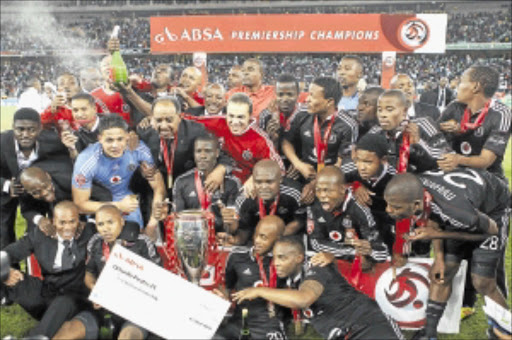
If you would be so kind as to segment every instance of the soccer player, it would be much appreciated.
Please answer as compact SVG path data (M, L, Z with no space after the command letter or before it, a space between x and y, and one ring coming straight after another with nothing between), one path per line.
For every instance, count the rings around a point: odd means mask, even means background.
M252 58L244 61L242 68L242 86L236 87L229 90L226 95L228 101L234 93L245 93L251 100L253 107L251 115L257 120L258 120L260 112L269 106L275 99L274 87L270 85L263 85L264 71L262 61Z
M355 146L354 161L346 162L341 168L345 177L345 181L352 186L354 197L358 203L369 207L374 218L380 234L388 249L392 249L394 240L393 229L393 221L386 212L386 203L384 199L384 191L387 184L393 177L396 173L396 169L387 162L387 141L383 136L374 134L367 134L360 139ZM362 98L366 95L363 93Z
M307 207L307 218L300 221L300 230L306 230L310 248L318 253L311 260L314 265L326 265L333 262L335 258L353 259L355 255L362 255L362 261L366 262L365 267L373 262L380 262L385 261L388 255L388 249L381 239L373 217L369 208L357 202L347 190L343 174L338 167L328 166L318 174L316 182L316 198L313 204Z
M127 242L119 239L125 223L122 216L122 212L114 205L107 204L100 207L96 213L96 227L98 231L89 241L87 248L87 260L85 268L85 277L84 282L88 289L92 291L107 261L113 246L118 242L131 251L157 264L161 261L153 243L146 235L138 235L138 238L132 242ZM63 325L53 339L97 339L99 336L99 329L105 313L108 313L99 305L93 303L93 310L88 309L81 312L74 318ZM130 322L123 319L117 315L112 315L112 319L116 328L117 338L122 339L143 339L147 337L147 331L144 329Z
M430 273L431 280L427 310L427 321L423 334L428 338L437 338L437 327L451 293L453 279L462 259L471 259L471 274L474 287L481 295L486 296L505 308L508 308L506 300L496 284L496 269L506 247L509 223L510 201L510 193L495 176L487 172L466 168L458 168L453 172L432 171L416 176L409 173L397 175L389 183L384 193L387 204L387 212L394 219L410 218L417 226L419 220L424 227L416 228L409 239L413 241L433 239L434 261Z
M239 217L238 226L236 234L233 238L233 244L243 245L250 239L259 220L268 215L274 215L279 217L285 222L287 233L292 233L298 229L298 221L305 214L305 210L300 202L301 188L295 181L282 177L281 170L278 163L272 160L267 159L257 162L253 169L253 178L256 194L255 198L248 197L242 192L236 200L236 207Z
M119 116L114 114L103 117L98 128L99 134L99 142L93 144L88 147L77 157L74 168L72 183L72 189L73 199L80 208L82 212L90 214L94 213L102 206L106 204L112 204L119 208L122 212L127 214L126 220L136 222L141 229L144 225L137 198L129 189L129 185L131 177L143 162L150 166L154 164L150 151L144 143L140 142L134 151L127 149L128 133L128 127L125 121ZM157 221L163 218L162 213L162 208L165 190L161 173L157 172L148 181L153 191L153 204L151 217L148 223L148 233L152 233L158 225ZM113 202L96 202L91 200L91 189L93 180L97 182L110 190L113 197Z
M177 178L173 187L173 203L177 212L184 210L195 209L210 210L215 216L215 231L222 232L226 230L225 223L233 223L234 217L225 222L223 216L229 215L230 211L226 207L234 206L241 184L237 178L229 174L225 175L221 188L215 191L211 194L206 190L204 182L207 177L214 169L217 165L217 162L220 152L218 141L214 136L198 136L194 142L194 158L196 166L195 168L186 172ZM234 208L230 213L234 215Z
M341 276L334 263L327 266L312 266L304 267L305 256L303 243L298 239L292 236L286 236L276 241L273 250L274 263L277 276L281 279L286 279L287 288L275 289L264 287L250 287L233 294L233 299L239 304L243 304L249 301L264 299L270 302L295 310L302 309L302 313L311 323L317 332L325 339L404 339L399 328L388 316L383 313L376 302L365 295L357 291Z
M337 69L337 77L342 89L339 101L334 104L337 106L338 111L342 111L348 114L352 118L356 119L356 112L358 104L359 94L357 86L359 82L363 77L363 63L361 59L354 55L347 55L341 59Z
M277 287L277 276L271 252L275 242L282 235L285 226L283 221L278 217L269 215L261 219L257 225L254 234L254 246L246 250L234 251L228 256L225 272L225 279L227 292L221 292L218 288L215 293L227 299L231 290L239 291L251 287L259 286L273 288ZM236 305L233 315L226 324L220 327L216 334L226 339L236 339L240 334L241 326L241 312L244 307L250 311L246 322L254 339L286 339L285 331L281 321L282 315L275 305L262 299L255 299L251 301L246 301Z
M281 160L267 136L257 128L251 125L252 103L250 98L246 95L242 93L238 93L230 97L227 106L227 113L226 117L201 117L193 118L198 122L204 124L205 128L217 136L221 142L222 150L235 161L234 167L232 173L242 181L248 192L253 192L253 182L250 178L253 166L260 160L270 158L278 162L282 171L284 171Z
M29 336L43 335L52 338L64 322L74 316L87 305L87 289L84 283L86 252L87 243L94 233L94 227L90 225L80 226L78 206L69 201L63 201L56 205L54 211L53 224L56 231L56 237L47 236L37 228L33 232L28 233L19 240L4 249L10 255L11 264L18 263L32 254L34 254L41 268L43 279L24 274L18 270L11 268L9 278L4 283L7 287L7 297L18 304L33 317L40 322L30 331Z
M426 117L407 120L407 114L408 102L403 92L399 90L388 90L379 97L377 117L378 115L379 125L371 129L368 133L374 133L384 135L388 142L388 161L398 169L399 152L400 148L409 149L408 167L408 171L419 172L438 168L437 161L443 153L451 150L443 134L436 128L436 124Z
M341 165L342 157L350 152L350 147L357 137L357 123L351 118L346 115L337 115L336 104L339 100L341 92L340 85L334 78L322 77L315 79L310 86L307 102L307 112L302 111L294 115L289 128L285 134L282 146L283 152L294 167L303 177L302 182L311 181L303 188L303 196L309 204L313 198L314 179L318 171L326 165Z
M459 166L464 166L482 169L486 169L503 180L505 187L508 182L504 175L502 167L503 157L509 140L512 116L510 109L502 103L492 98L498 88L500 75L494 68L487 66L472 66L463 73L457 92L457 100L449 105L443 113L440 123L440 127L447 137L456 153L452 154L445 154L438 162L440 168L448 172Z
M397 89L403 91L410 105L407 111L407 118L412 119L424 117L429 117L433 122L437 122L440 117L439 109L435 106L422 102L417 102L416 99L417 96L415 86L413 80L406 74L401 73L397 74L391 79L390 86L391 89Z
M358 102L356 119L358 123L358 139L362 138L369 130L378 124L377 111L377 105L379 96L385 91L380 87L371 87L362 92L359 98Z

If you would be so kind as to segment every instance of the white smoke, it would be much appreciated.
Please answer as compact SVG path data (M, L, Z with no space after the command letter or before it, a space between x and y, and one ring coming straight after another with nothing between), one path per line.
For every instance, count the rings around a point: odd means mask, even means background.
M8 31L13 31L15 41L16 41L14 48L23 51L29 51L44 54L42 51L51 51L56 58L60 66L75 73L82 68L90 66L97 66L97 59L90 55L90 43L84 33L79 29L72 30L64 24L59 22L51 12L52 9L50 1L17 1L10 3L18 7L18 11L14 13L6 13L2 10L2 27L6 23L10 26Z

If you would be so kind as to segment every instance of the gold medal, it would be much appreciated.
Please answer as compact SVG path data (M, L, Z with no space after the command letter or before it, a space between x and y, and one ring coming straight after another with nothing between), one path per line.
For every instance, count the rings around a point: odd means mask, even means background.
M171 189L173 185L173 178L172 174L169 174L168 177L168 188Z
M275 305L273 303L269 302L267 307L268 307L269 318L274 318L276 316L275 309Z
M304 331L302 322L299 318L299 320L294 320L295 335L303 335Z

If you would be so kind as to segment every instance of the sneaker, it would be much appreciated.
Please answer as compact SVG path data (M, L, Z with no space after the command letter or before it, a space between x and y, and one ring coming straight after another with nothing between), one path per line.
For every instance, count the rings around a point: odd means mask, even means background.
M466 306L461 308L461 321L466 319L468 318L476 313L476 309L473 307Z

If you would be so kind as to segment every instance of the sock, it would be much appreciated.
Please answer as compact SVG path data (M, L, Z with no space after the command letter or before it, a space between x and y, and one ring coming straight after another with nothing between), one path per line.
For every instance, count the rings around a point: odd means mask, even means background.
M429 299L427 304L426 315L426 327L425 325L426 336L429 338L437 338L437 327L446 307L446 302L443 303L434 301Z

